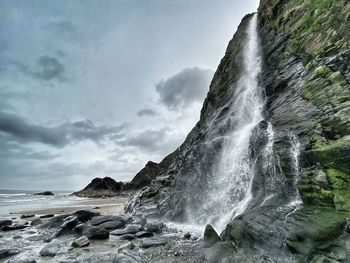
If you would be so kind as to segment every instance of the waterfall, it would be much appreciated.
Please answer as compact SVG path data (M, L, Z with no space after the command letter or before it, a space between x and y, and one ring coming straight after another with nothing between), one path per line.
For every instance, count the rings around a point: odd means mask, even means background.
M260 45L257 26L257 15L255 14L251 19L247 28L246 35L246 44L243 53L243 66L240 78L235 87L230 106L229 111L223 125L227 123L234 123L229 134L225 137L222 150L216 164L208 181L207 188L202 194L204 203L199 211L193 208L187 210L190 222L210 223L219 231L223 230L226 224L236 216L245 211L252 198L251 189L255 171L253 161L250 157L249 152L249 146L253 131L256 126L263 118L262 114L263 100L262 88L258 85L258 79L261 69L261 62Z

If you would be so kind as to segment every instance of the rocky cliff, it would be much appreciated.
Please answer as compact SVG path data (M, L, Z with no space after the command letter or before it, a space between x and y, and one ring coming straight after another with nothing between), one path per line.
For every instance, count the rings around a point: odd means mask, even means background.
M350 1L343 0L262 0L258 12L258 25L263 62L260 77L260 84L265 100L263 111L264 120L254 129L250 144L250 154L254 164L255 174L251 185L252 199L242 214L232 219L221 234L221 242L216 242L208 247L208 260L227 262L350 262L350 237L348 233L348 219L350 215L350 30ZM205 223L211 208L206 207L206 189L211 187L211 178L222 153L226 138L232 129L241 123L230 118L232 101L243 67L242 59L248 25L252 15L244 18L230 43L213 79L198 122L179 149L167 171L153 180L150 186L133 197L125 209L129 212L184 222L196 219L197 224ZM270 124L273 128L273 156L266 169L265 149L268 145L268 128Z

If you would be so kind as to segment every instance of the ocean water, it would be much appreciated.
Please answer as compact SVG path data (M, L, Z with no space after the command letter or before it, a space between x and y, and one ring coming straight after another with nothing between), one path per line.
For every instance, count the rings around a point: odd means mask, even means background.
M0 190L0 216L7 216L12 213L13 214L20 213L26 211L43 209L50 208L55 208L71 206L78 206L80 203L85 201L87 199L73 196L68 196L74 191L68 192L60 191L54 192L53 196L34 195L34 193L43 192L35 190Z

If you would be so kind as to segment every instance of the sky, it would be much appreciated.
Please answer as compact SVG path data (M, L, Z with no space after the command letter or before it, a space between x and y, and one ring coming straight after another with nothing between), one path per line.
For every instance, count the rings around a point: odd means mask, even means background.
M258 0L103 0L99 1L1 0L0 5L0 167L1 189L20 189L75 190L83 188L95 177L109 176L118 181L129 181L150 160L158 162L178 147L198 120L202 104L209 89L210 82L230 40L244 15L257 10Z

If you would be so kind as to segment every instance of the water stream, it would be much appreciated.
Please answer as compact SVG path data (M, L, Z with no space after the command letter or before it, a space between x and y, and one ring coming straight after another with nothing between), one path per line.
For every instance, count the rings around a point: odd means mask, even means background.
M260 44L257 29L257 14L250 19L246 34L246 45L243 54L243 67L240 78L236 86L232 96L232 102L229 109L228 118L221 123L234 123L231 130L224 140L218 163L214 167L213 171L208 181L208 188L203 194L206 198L204 207L201 207L201 213L192 208L187 212L191 222L211 223L219 231L223 230L224 226L237 215L245 211L252 197L251 190L252 180L254 176L254 166L249 154L249 146L253 130L262 119L263 121L262 110L264 100L261 88L258 83L258 78L261 71L261 63Z

